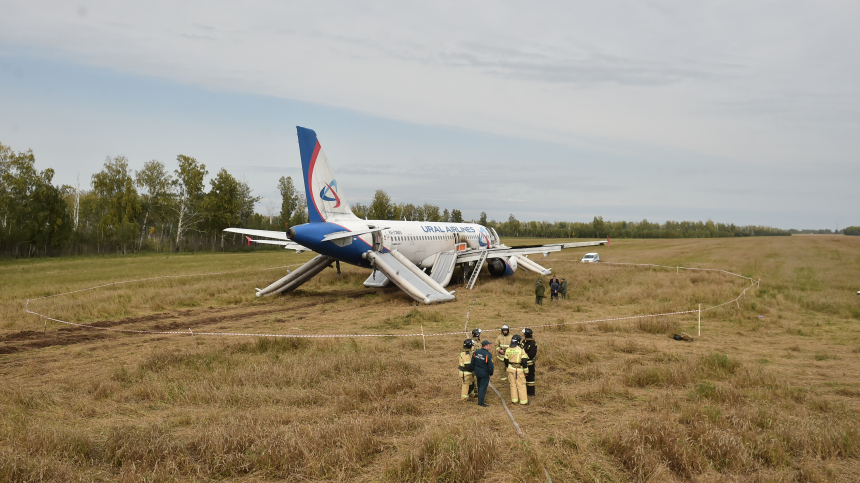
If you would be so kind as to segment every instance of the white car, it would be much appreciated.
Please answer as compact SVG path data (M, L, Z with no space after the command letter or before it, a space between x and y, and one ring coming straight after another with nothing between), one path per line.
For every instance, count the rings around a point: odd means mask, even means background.
M598 262L600 261L598 253L586 253L581 260L582 263L591 263Z

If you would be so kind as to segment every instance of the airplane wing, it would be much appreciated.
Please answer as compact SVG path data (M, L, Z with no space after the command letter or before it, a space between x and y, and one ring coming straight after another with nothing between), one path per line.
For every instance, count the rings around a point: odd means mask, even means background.
M286 232L282 232L266 230L249 229L239 228L227 228L222 231L228 232L237 233L245 235L258 236L280 240L289 240L287 236Z
M602 240L600 241L574 242L563 243L543 245L546 246L552 246L559 245L563 249L572 248L607 245L609 240Z
M480 259L483 252L487 252L487 259L503 257L508 257L512 255L524 256L534 254L546 254L568 248L573 248L606 245L608 240L602 240L598 241L557 243L542 245L538 245L507 247L503 245L485 250L468 250L459 252L457 259L457 263L476 261Z
M276 240L265 240L253 239L247 238L251 241L256 243L278 245L284 246L284 248L299 251L310 251L309 249L299 244L289 240L285 232L279 232L275 231L251 229L237 228L227 228L223 231L247 235L259 236L269 238L273 238Z

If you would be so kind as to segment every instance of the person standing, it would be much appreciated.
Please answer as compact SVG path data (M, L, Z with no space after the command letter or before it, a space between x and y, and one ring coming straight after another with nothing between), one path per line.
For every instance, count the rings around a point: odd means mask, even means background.
M566 296L568 291L568 284L565 278L563 277L561 282L560 285L560 290L561 298L562 300L566 300Z
M466 339L463 343L463 350L459 356L459 373L462 385L461 388L461 400L467 400L474 389L474 376L472 364L472 353L473 343L472 339Z
M473 353L480 349L481 345L480 339L480 335L483 331L479 328L474 328L471 333L473 343L471 351L472 355ZM472 384L470 391L470 397L475 397L477 393L477 388L475 384Z
M533 331L529 328L525 328L521 331L525 338L522 344L522 348L526 353L528 357L528 371L525 376L527 396L532 397L535 395L535 379L536 375L535 368L535 362L538 348L536 340L533 337Z
M529 373L528 362L528 356L524 350L520 347L521 337L519 334L512 336L510 344L505 354L505 360L506 370L510 384L510 393L512 403L518 403L522 405L529 405L525 375Z
M474 328L471 333L473 342L474 342L473 347L473 352L479 350L481 347L481 341L480 337L482 332L484 332L479 328Z
M501 327L501 331L495 341L495 345L498 352L498 359L500 364L504 366L504 362L505 352L509 345L512 337L510 334L509 326L505 324ZM507 381L507 373L503 370L501 376L501 381Z
M557 277L554 277L550 285L551 293L551 301L554 300L558 300L559 294L560 285Z
M472 356L472 365L477 382L478 394L478 405L482 407L490 406L484 402L485 397L490 378L494 373L494 368L493 357L491 351L491 342L484 340L481 348L475 351Z
M538 279L535 285L535 303L542 306L542 300L545 295L545 288L543 284L541 279Z

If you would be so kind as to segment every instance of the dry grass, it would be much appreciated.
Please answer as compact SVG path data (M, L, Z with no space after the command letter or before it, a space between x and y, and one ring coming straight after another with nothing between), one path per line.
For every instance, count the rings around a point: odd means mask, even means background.
M537 260L571 282L569 301L534 306L531 274L502 279L482 278L471 293L459 288L456 302L419 308L395 289L376 291L360 286L368 272L346 266L341 280L329 269L290 296L254 298L252 288L266 285L284 272L259 269L303 262L309 255L274 253L116 257L0 262L0 376L0 481L174 481L225 479L324 481L542 481L545 466L555 481L850 481L860 480L860 331L856 281L860 279L860 240L834 236L765 239L619 241L600 251L603 260L723 268L762 279L762 286L731 305L703 313L703 335L696 336L696 315L582 323L586 321L708 307L734 298L747 284L722 274L578 263L580 251ZM460 403L455 361L464 334L427 338L407 337L320 339L139 335L62 327L23 313L25 299L133 278L217 271L228 274L151 280L32 302L33 309L56 317L115 328L302 334L461 332L474 296L470 328L481 327L491 341L502 324L534 327L539 346L537 395L528 408L512 407L529 443L520 442L494 394L487 409ZM682 330L697 337L694 342L675 341L666 336ZM506 398L508 387L492 380Z

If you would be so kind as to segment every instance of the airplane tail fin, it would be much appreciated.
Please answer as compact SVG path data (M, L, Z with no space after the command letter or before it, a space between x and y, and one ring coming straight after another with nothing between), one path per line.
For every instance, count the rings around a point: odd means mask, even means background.
M312 130L297 126L299 144L303 171L309 218L309 222L319 222L358 219L352 212L339 187L319 142L316 133Z

